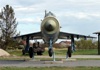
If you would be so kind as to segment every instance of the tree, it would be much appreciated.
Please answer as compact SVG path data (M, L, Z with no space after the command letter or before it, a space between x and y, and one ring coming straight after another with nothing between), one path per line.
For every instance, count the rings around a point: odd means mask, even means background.
M16 28L18 23L16 22L16 18L14 17L15 15L14 11L12 7L8 5L7 5L4 7L3 8L1 11L0 16L0 26L1 36L0 37L2 41L3 39L3 44L2 42L3 46L3 47L1 48L6 49L11 46L13 45L11 45L12 41L12 40L11 36L12 38L15 34L16 36Z

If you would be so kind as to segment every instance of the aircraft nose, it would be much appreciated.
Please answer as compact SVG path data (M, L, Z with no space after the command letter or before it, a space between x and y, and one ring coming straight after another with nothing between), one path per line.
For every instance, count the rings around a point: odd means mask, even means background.
M54 21L49 20L49 21L46 22L45 27L46 31L50 31L49 32L54 30L56 26Z

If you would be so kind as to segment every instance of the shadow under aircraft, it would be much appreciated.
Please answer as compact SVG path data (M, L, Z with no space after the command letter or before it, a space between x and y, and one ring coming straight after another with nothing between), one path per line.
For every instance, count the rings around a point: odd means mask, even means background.
M74 38L78 38L76 39L81 38L86 38L84 39L89 38L94 38L96 37L89 36L78 34L63 32L61 32L60 29L61 28L59 23L56 17L52 12L48 12L48 14L45 10L45 14L44 18L41 23L41 28L40 26L41 30L40 32L39 32L27 34L14 37L16 39L17 38L21 38L22 39L26 38L26 45L25 50L23 50L24 55L26 52L29 52L30 57L33 58L34 56L34 54L33 47L29 47L29 40L39 39L43 39L44 43L48 44L49 48L48 46L48 53L51 58L53 55L53 61L55 61L55 54L53 48L53 44L59 39L69 39L70 37L71 41L71 47L68 48L67 56L71 57L72 50L73 51L75 51Z

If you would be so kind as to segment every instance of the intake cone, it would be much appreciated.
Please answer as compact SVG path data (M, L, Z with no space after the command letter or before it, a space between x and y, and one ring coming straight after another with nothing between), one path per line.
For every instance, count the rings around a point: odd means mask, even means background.
M44 26L45 30L49 32L54 31L56 26L56 23L52 20L50 20L46 22Z

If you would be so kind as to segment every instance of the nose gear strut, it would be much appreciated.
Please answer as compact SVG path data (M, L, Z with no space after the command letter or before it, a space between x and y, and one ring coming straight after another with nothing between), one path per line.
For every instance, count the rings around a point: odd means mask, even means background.
M52 47L53 47L52 44L53 44L51 39L50 38L49 47L48 53L51 58L53 55L53 61L55 61L55 54Z

